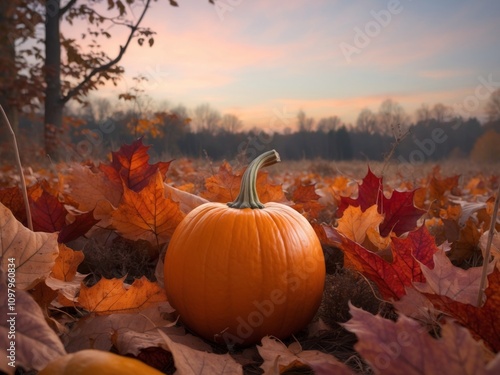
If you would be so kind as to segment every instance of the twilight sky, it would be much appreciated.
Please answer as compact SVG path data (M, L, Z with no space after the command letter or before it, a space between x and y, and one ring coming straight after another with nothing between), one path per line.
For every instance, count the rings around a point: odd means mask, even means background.
M500 86L500 0L405 0L375 1L291 0L276 2L260 0L219 0L218 6L210 5L207 0L178 0L179 8L170 7L167 0L157 0L143 22L157 32L154 47L132 45L122 62L127 74L118 88L105 88L102 94L111 97L133 85L132 77L141 74L150 79L143 87L147 94L159 102L166 100L173 106L181 104L193 109L197 104L208 103L222 113L234 113L248 126L257 126L275 130L295 124L295 115L301 109L316 119L336 115L348 123L354 123L361 109L369 108L376 112L383 99L392 98L401 104L410 116L423 103L434 104L439 102L461 108L464 115L482 115L481 108L491 90ZM116 44L109 47L111 55Z

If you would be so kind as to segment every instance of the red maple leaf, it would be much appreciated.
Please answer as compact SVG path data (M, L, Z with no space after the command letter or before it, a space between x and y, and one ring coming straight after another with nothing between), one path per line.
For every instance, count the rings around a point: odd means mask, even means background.
M363 212L368 208L382 201L383 193L383 189L382 178L377 177L368 166L367 175L363 178L362 183L358 185L358 197L355 199L348 197L341 196L341 199L338 207L337 214L338 217L342 216L343 212L349 205L357 207L359 206Z
M389 199L383 193L383 179L375 176L368 167L368 172L363 181L358 188L358 198L342 197L336 215L340 217L349 205L357 207L359 206L363 212L370 207L376 204L378 208L378 212L384 215L384 220L380 225L379 230L381 235L385 237L389 235L392 231L398 236L404 233L415 229L417 220L426 212L414 206L414 195L416 190L405 192L394 191Z
M158 169L164 177L168 169L171 162L158 162L154 164L149 164L149 157L148 150L151 146L145 146L142 142L142 137L129 145L124 145L116 152L112 152L112 162L109 164L100 164L99 169L107 175L109 179L121 187L122 180L128 188L136 192L141 191L149 182L151 177L155 175Z
M58 198L43 190L40 196L36 199L33 199L30 195L30 206L33 223L33 228L35 231L39 231L51 233L59 231L66 225L66 219L67 211L62 202L59 201Z
M498 323L498 319L500 308L500 271L496 268L488 277L488 286L485 291L486 300L483 306L479 307L458 302L448 297L434 294L424 294L430 300L436 308L451 316L464 326L468 328L477 339L482 339L490 348L496 352L500 351L500 326Z
M411 286L413 282L424 282L425 278L421 270L419 262L432 269L434 266L433 255L438 249L435 244L434 239L424 225L417 230L410 233L406 239L392 237L391 242L391 248L392 262L383 258L378 254L368 250L355 242L337 233L335 229L331 228L325 231L325 235L334 244L339 245L339 236L343 237L340 246L344 253L346 260L350 265L376 283L384 299L398 299L405 295L405 287Z
M75 219L72 223L67 225L62 228L58 236L58 243L67 243L87 233L93 226L99 222L99 220L95 219L93 215L93 210L82 214L75 217Z

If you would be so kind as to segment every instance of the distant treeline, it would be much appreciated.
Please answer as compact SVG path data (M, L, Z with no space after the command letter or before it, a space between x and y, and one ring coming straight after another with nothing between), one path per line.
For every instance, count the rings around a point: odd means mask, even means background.
M394 158L415 163L438 160L451 157L464 157L468 156L477 140L491 126L483 127L475 118L464 121L441 123L434 120L415 124L402 134L388 135L377 133L361 132L344 127L326 132L322 131L299 131L287 134L274 133L270 134L254 130L249 132L233 133L223 131L216 134L203 131L194 133L190 132L182 135L171 150L180 155L194 158L208 156L213 159L232 159L240 153L250 159L264 150L275 148L285 160L314 159L319 158L327 160L384 160L396 144ZM159 139L149 139L153 147L160 154L165 148L165 142ZM500 123L494 126L500 131Z
M103 159L111 150L116 150L123 144L130 143L139 136L144 136L144 143L151 145L152 156L177 158L182 157L201 158L208 157L213 160L232 159L239 155L250 159L265 150L276 149L284 160L315 159L336 160L384 160L394 147L394 154L390 156L400 161L417 163L455 157L468 157L478 139L489 130L495 130L500 134L500 120L482 126L477 119L456 119L450 122L443 122L433 119L417 122L405 130L396 130L396 134L362 131L344 126L331 130L322 129L270 134L257 130L235 132L224 130L213 132L207 130L193 131L176 117L164 120L154 137L152 132L132 134L126 123L109 119L104 121L86 121L84 126L71 126L65 136L61 136L61 141L69 151L67 160ZM36 139L41 127L24 118L19 127L28 144Z

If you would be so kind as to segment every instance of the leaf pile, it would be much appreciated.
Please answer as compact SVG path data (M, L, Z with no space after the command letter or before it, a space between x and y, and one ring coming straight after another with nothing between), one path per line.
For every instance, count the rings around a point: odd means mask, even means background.
M27 221L21 191L14 186L0 188L0 253L3 272L0 285L1 298L5 302L10 285L5 273L10 259L15 258L17 311L20 326L17 338L17 365L27 370L40 370L50 361L66 352L94 348L136 357L167 373L188 374L237 374L249 373L282 374L298 371L320 374L391 373L493 374L500 372L500 298L499 235L495 232L492 249L493 259L488 262L488 283L483 293L479 290L486 239L493 215L494 191L498 188L499 176L478 174L465 181L458 176L442 176L439 167L414 182L402 181L391 189L370 169L359 184L344 176L294 170L283 172L260 172L257 182L261 202L274 201L289 205L306 217L314 227L325 249L325 256L340 249L343 269L366 279L385 309L376 315L346 302L357 298L352 294L344 301L351 317L324 325L321 319L311 322L305 341L291 339L285 343L268 336L256 347L232 351L207 343L184 329L168 303L162 283L162 261L164 250L176 227L188 212L207 201L229 202L238 194L243 170L234 170L230 163L224 161L213 173L205 175L188 160L150 164L147 146L140 139L113 152L108 163L75 163L62 166L57 174L45 171L32 180L28 192L34 231L25 228ZM307 341L333 334L335 328L356 337L353 351L362 365L354 366L337 353L305 347ZM2 343L8 346L6 321L0 325ZM14 369L1 361L1 370L12 374ZM2 315L7 316L7 306L2 304ZM354 289L344 288L343 293L349 295ZM331 308L324 302L323 311Z

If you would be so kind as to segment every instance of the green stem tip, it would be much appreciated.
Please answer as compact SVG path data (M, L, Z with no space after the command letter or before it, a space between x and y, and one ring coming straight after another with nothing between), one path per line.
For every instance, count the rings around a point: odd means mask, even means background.
M242 178L240 190L236 200L227 204L229 207L241 209L246 208L264 208L264 204L261 203L258 197L256 184L258 172L260 168L272 165L280 162L279 154L274 150L270 150L255 158L249 165L244 173Z

